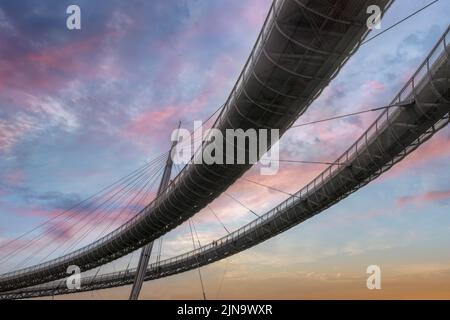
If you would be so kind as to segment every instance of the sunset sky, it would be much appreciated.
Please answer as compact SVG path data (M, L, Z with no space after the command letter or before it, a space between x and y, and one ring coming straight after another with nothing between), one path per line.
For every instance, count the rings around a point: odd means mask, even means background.
M190 131L194 121L205 119L226 100L252 48L271 4L270 0L207 0L122 1L114 0L82 1L2 0L0 4L0 245L26 232L164 152L170 145L170 135L180 121ZM392 170L331 208L282 234L240 254L202 268L207 298L227 299L394 298L450 298L450 128L446 127ZM300 123L389 104L449 25L450 1L442 0L406 22L362 46L333 81L300 119ZM289 130L280 142L281 158L314 161L333 161L360 136L376 117L375 113ZM141 299L203 298L197 270L144 284ZM290 193L299 190L323 170L325 165L283 164L276 176L261 176L255 167L245 176ZM241 179L227 191L257 213L262 214L286 198L285 194L249 183ZM226 226L234 230L255 217L240 204L223 195L210 205ZM163 240L162 259L193 249L188 225L183 224ZM193 218L201 243L206 244L226 233L206 208ZM381 31L426 4L429 0L397 0L383 18ZM82 30L70 31L66 28L66 9L71 3L81 6ZM63 298L128 298L129 286ZM382 270L382 290L366 289L366 267L376 264ZM47 236L53 245L67 241L77 234L77 229L66 223ZM0 273L10 271L20 260L1 262L14 248L0 248ZM110 271L124 268L126 258L109 266ZM36 253L35 263L46 254ZM31 248L22 258L35 252Z

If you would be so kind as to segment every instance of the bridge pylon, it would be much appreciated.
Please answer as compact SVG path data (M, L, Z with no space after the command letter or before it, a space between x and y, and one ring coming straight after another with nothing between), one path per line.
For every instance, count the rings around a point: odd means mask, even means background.
M154 242L152 241L142 248L141 254L139 260L132 288L129 298L129 300L137 300L138 298L144 281L145 275L149 262L153 247ZM177 141L174 141L171 146L171 148L167 158L164 170L158 190L157 195L158 196L164 191L169 184L173 165L173 161L171 155L173 150L176 145ZM180 128L181 122L179 122L178 128Z

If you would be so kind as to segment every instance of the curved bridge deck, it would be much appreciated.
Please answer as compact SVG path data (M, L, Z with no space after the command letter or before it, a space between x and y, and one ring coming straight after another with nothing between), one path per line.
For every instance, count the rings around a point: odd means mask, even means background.
M385 11L393 0L275 0L249 58L229 97L221 114L214 126L223 132L227 129L268 128L278 128L282 134L306 109L328 84L358 47L368 32L365 22L367 17L366 11L367 5L377 5ZM133 251L158 238L188 219L217 197L232 184L248 169L251 165L203 165L188 165L159 197L134 218L115 231L95 242L72 253L39 265L2 275L0 279L0 293L63 278L69 265L76 265L85 271L117 259Z
M391 103L399 106L385 110L358 140L339 158L310 183L295 194L256 220L222 238L198 249L176 257L151 264L147 270L145 280L151 280L187 271L219 260L244 250L272 237L310 218L346 197L379 176L401 160L450 122L450 46L448 42L450 38L450 27L436 45L417 71ZM129 270L83 279L82 289L76 292L120 286L132 283L135 270ZM0 298L23 298L73 293L65 287L65 281L60 281L3 294Z

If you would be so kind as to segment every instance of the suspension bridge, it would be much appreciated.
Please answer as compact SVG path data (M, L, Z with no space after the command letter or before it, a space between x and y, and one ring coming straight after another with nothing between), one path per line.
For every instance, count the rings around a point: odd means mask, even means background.
M449 27L388 106L366 111L381 111L380 115L350 147L307 185L295 193L285 193L289 197L261 216L255 213L255 220L233 231L229 230L212 211L227 233L205 245L201 245L191 218L223 193L250 169L251 165L187 164L171 179L173 164L170 159L170 150L71 209L61 213L59 219L72 220L83 210L91 212L92 216L100 219L120 205L122 210L135 212L130 216L118 215L126 220L121 226L108 233L106 227L91 243L76 249L95 229L86 224L79 232L75 241L61 253L58 247L44 257L45 261L0 275L0 299L18 299L75 293L134 284L129 299L137 299L143 282L197 269L201 278L200 267L210 264L252 247L289 229L325 210L377 178L403 159L448 124L450 109L450 31ZM226 102L207 120L214 120L212 126L224 132L228 129L279 129L282 135L289 130L365 41L369 32L366 23L368 5L377 5L385 12L394 1L384 0L356 1L339 1L275 0L272 5L252 51ZM188 222L194 250L166 259L161 259L162 237L184 222ZM137 267L128 266L122 271L99 273L101 268L111 262L126 258L142 249ZM66 285L67 269L71 265L79 266L85 274L80 290L69 289ZM30 240L0 261L9 259L34 243ZM157 193L151 198L150 190L163 172ZM149 264L155 241L159 241L155 261ZM57 258L49 259L54 252L60 254ZM247 183L261 184L246 178ZM107 226L111 226L117 221L113 220ZM204 145L196 152L203 152Z

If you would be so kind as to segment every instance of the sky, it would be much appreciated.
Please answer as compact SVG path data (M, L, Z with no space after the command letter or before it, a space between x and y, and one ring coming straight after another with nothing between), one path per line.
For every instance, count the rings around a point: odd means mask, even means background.
M270 0L88 1L2 0L0 4L0 244L4 244L91 195L167 150L170 144L170 136L180 120L185 128L192 129L193 121L207 118L226 100L252 48L270 6ZM403 298L450 298L450 173L448 160L450 156L450 130L448 126L383 176L317 216L249 250L203 268L205 290L208 298L300 299L369 298L380 299ZM305 122L388 104L423 60L449 24L450 2L443 0L361 47L297 123ZM378 114L368 114L289 130L279 144L282 157L296 160L333 161L361 135ZM202 299L197 270L185 273L145 284L141 296L147 299ZM324 166L283 163L277 176L260 176L256 167L245 176L288 192L298 191L323 170ZM263 214L287 196L241 179L227 191L257 213ZM247 209L223 194L210 205L224 224L233 230L255 218ZM193 249L187 225L183 224L163 239L162 259ZM193 218L200 240L204 245L226 233L206 208ZM430 1L397 0L383 18L380 32ZM72 223L53 225L46 240L56 246L74 238L78 230ZM129 286L62 298L128 298ZM75 3L81 7L82 30L66 29L66 7ZM374 264L380 266L382 273L382 290L368 290L366 268ZM1 263L15 247L6 246L0 250L0 272L10 271L19 260ZM31 249L20 257L31 256L30 264L47 255ZM125 258L108 267L118 271L126 262ZM111 229L124 221L110 218Z

